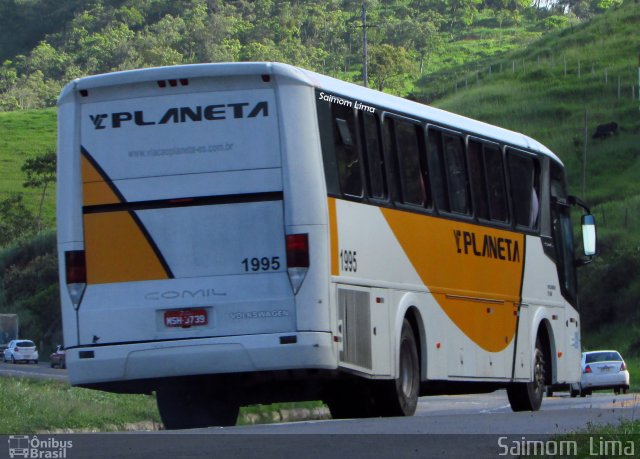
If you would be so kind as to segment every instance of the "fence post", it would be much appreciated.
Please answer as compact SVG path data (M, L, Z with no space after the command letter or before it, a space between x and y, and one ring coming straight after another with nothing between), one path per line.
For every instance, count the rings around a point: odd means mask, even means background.
M605 68L605 84L608 84L608 68Z
M618 84L617 97L619 100L621 97L621 84L620 77L619 75L617 80Z
M566 55L563 55L564 67L564 76L568 75L567 74L567 68Z
M512 61L512 72L514 75L515 71L515 61L516 60Z
M628 208L625 208L624 225L625 228L629 227L628 226Z
M578 60L578 78L581 78L581 62L582 61Z

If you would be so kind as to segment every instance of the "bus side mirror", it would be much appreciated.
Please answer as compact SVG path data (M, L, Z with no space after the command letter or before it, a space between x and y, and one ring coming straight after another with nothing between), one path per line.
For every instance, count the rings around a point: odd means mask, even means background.
M584 255L588 257L592 257L596 255L596 234L595 217L591 214L586 214L581 217L582 231L583 243L583 247Z

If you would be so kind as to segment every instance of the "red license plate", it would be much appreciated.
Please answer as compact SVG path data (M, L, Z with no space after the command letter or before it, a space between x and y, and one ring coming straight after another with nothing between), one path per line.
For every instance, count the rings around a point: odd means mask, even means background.
M175 327L188 328L192 326L202 326L208 324L208 318L206 309L200 308L202 309L194 309L176 310L166 311L164 314L164 322L166 327Z

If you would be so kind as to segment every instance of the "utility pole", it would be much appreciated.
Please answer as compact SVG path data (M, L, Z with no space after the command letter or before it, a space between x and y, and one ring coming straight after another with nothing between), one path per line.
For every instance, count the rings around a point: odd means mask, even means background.
M588 131L588 112L585 108L584 127L584 145L582 167L582 197L583 201L586 201L586 182L587 160L587 153Z
M368 75L367 52L367 35L366 12L366 2L363 1L362 6L361 18L362 22L363 36L363 81L364 87L368 87Z

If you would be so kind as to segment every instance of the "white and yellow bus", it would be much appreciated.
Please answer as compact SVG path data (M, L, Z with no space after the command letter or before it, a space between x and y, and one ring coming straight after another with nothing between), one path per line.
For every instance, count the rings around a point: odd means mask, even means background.
M58 224L62 307L67 364L71 384L116 392L156 393L160 415L168 428L235 424L240 405L310 399L325 399L334 417L413 415L420 394L485 392L505 387L513 410L539 410L545 386L578 382L581 346L575 270L576 260L569 207L579 201L567 195L563 165L551 151L527 136L287 65L274 63L228 63L178 66L121 72L78 79L66 86L59 99ZM587 209L584 217L585 257L595 254L594 222Z

